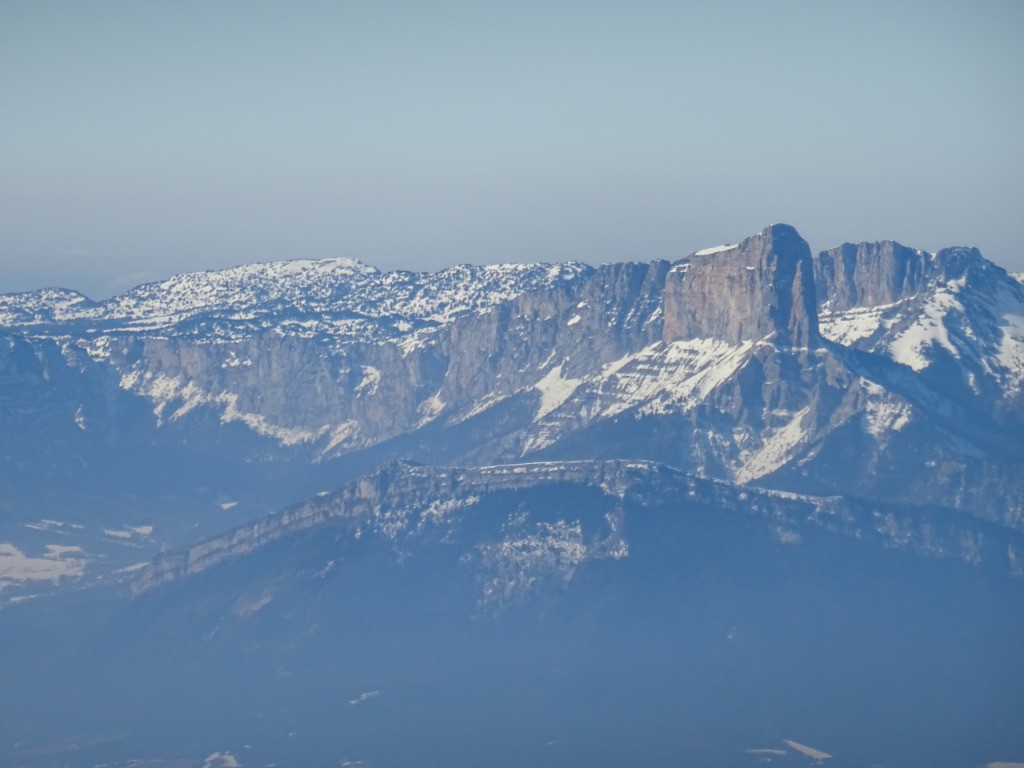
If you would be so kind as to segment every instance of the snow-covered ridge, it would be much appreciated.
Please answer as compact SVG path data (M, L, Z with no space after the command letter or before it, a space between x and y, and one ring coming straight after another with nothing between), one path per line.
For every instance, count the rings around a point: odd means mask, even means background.
M45 288L34 291L8 294L0 294L0 326L35 325L45 323L63 322L77 317L96 305L85 296L75 291L57 288Z
M828 301L823 303L820 318L821 334L834 342L879 353L918 372L929 370L938 359L951 358L957 362L969 387L978 393L981 379L989 380L1010 397L1024 389L1024 291L1018 277L985 260L974 249L952 248L927 257L930 272L913 293L909 292L892 303L874 304L867 302L833 312Z
M273 262L178 275L163 281L140 285L124 294L96 303L75 292L53 289L0 296L0 325L37 332L92 336L114 333L235 339L274 329L290 334L309 337L322 335L385 339L402 335L414 328L444 323L459 315L494 305L527 291L575 282L593 270L582 263L547 264L459 265L435 273L398 271L382 272L351 258Z
M1024 319L1024 295L1019 278L985 259L975 247L949 247L932 254L891 241L876 243L846 244L819 254L816 264L816 282L822 334L834 342L880 353L919 372L928 369L937 359L952 358L970 370L970 374L994 378L1004 389L1024 374L1017 363L1018 329Z

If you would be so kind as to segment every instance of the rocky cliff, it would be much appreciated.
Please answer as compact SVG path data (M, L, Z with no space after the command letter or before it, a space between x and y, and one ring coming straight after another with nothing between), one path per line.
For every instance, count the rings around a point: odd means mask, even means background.
M845 244L820 253L814 263L814 274L818 305L825 305L832 312L847 310L857 307L869 307L890 304L915 295L926 286L932 267L931 255L891 241L873 243Z
M712 338L734 344L765 339L782 346L813 347L819 343L813 269L808 245L791 226L776 224L730 248L702 251L675 265L668 276L665 294L665 342Z

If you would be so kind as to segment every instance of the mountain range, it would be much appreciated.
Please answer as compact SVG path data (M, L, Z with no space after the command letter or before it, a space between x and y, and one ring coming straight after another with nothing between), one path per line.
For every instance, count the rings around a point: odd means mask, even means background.
M5 690L0 753L10 765L148 765L315 764L746 765L830 760L832 765L979 765L1024 755L1024 672L1017 647L1024 615L1024 283L968 247L926 253L891 241L840 245L815 255L793 227L777 223L736 244L710 247L673 262L460 266L434 273L383 272L349 259L280 262L181 275L99 302L63 288L0 296L0 613ZM245 704L226 713L219 692L236 689ZM449 686L446 706L432 713L428 699ZM815 680L846 692L834 702Z

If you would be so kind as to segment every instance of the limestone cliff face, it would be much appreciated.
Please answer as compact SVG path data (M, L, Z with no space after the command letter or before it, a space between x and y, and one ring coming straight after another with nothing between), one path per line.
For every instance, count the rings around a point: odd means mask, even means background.
M661 304L668 261L645 263L620 263L601 266L587 282L579 286L528 293L478 315L454 322L439 344L447 364L440 393L441 400L456 409L474 404L482 397L507 395L525 387L531 387L553 367L561 366L563 376L583 375L661 339Z
M370 339L327 344L323 338L281 334L275 329L250 336L207 344L167 335L110 339L101 351L121 374L122 387L153 399L160 425L184 425L212 408L220 413L219 420L201 427L216 432L219 424L236 423L298 451L322 458L376 444L431 422L458 423L484 406L530 389L555 368L565 377L583 375L658 341L662 335L661 304L668 261L648 263L615 263L591 271L584 280L528 291L497 305L457 317L442 326L413 332L399 343Z
M1013 282L1004 270L986 260L976 248L956 247L942 249L933 256L921 250L909 248L893 241L846 243L818 254L814 262L814 274L818 307L833 313L851 309L884 306L917 296L936 284L966 279L974 289L989 287L995 281Z
M718 339L734 344L765 339L781 346L814 347L819 344L813 269L809 247L793 227L777 223L730 249L697 253L675 266L667 276L664 304L664 341L669 342L705 338Z
M931 266L931 258L927 253L906 247L892 240L874 243L844 244L820 253L814 264L814 273L818 306L828 304L829 310L836 311L889 304L913 295L925 287Z

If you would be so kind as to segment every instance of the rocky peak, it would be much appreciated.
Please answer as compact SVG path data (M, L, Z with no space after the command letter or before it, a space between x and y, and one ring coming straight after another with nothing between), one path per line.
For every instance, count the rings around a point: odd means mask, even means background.
M934 259L935 269L945 282L967 278L972 284L978 284L999 276L1006 276L1005 270L985 259L977 248L956 246L943 249L937 252Z
M842 311L857 307L868 307L890 304L917 293L927 282L931 265L930 255L922 251L906 247L894 241L847 243L820 253L813 264L818 306L827 304L830 311Z
M701 338L714 338L737 344L746 341L767 339L781 346L815 347L819 340L813 269L809 247L793 227L776 223L735 246L715 248L699 251L675 265L667 276L664 298L664 340L668 342Z

